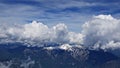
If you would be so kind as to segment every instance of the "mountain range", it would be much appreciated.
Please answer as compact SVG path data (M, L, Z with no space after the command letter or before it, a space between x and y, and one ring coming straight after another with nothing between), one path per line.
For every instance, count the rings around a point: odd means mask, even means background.
M84 47L69 45L68 44L60 45L59 46L56 44L57 46L54 45L54 46L35 47L28 47L24 44L18 43L9 43L5 44L0 44L0 68L120 68L120 57L110 52L102 50L103 49L99 49L97 50L91 49Z

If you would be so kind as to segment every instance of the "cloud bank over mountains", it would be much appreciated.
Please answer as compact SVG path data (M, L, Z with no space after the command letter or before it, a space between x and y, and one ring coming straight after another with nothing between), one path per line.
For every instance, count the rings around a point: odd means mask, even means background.
M34 21L31 23L26 24L22 25L16 25L12 26L12 27L8 25L2 26L0 28L0 42L3 43L15 42L19 42L31 45L32 46L43 46L48 43L64 44L68 44L81 45L81 44L88 47L92 47L96 49L96 48L107 49L116 49L120 48L120 19L117 19L113 17L110 15L97 15L99 16L94 16L91 20L86 22L82 27L83 29L81 33L78 33L72 32L68 30L66 25L62 23L60 23L52 27L48 27L48 26L40 22Z
M82 34L83 34L85 35L84 40L84 44L88 46L94 46L96 48L100 47L100 48L104 49L108 48L106 49L112 48L112 49L116 48L120 48L120 44L119 46L120 42L120 20L118 19L113 18L111 15L97 15L99 16L94 16L92 20L87 22L83 25L83 29Z
M41 46L43 44L50 43L65 44L63 43L76 44L80 44L82 43L82 39L83 35L80 33L76 33L68 31L67 26L65 24L61 23L56 25L52 27L51 28L46 25L43 25L45 24L39 22L33 21L32 23L21 25L10 27L1 27L0 33L1 43L12 42L19 42L26 43L32 45L36 45Z

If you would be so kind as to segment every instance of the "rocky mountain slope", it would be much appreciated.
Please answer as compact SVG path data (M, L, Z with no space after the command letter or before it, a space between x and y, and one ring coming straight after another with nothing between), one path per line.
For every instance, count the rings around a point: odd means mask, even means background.
M17 43L13 43L15 44L1 44L0 47L0 68L120 68L120 58L117 56L111 53L103 51L104 50L91 50L83 47L75 46L74 47L72 46L67 45L67 44L56 47L29 47L22 45L24 44Z

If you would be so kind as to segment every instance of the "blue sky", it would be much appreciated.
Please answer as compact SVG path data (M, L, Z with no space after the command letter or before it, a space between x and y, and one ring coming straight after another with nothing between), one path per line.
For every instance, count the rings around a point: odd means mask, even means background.
M92 16L102 14L110 14L114 17L116 18L120 18L120 1L118 0L0 0L0 24L7 23L7 24L16 23L29 23L34 20L42 22L45 24L49 25L47 26L52 26L58 23L65 23L71 31L73 31L80 32L81 28L81 25L85 22L91 19Z

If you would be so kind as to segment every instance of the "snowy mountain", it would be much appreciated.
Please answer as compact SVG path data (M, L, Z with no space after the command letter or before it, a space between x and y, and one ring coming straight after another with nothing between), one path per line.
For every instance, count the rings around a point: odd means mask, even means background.
M120 67L119 63L120 63L119 57L109 52L106 52L102 50L91 50L87 48L79 46L72 46L68 44L60 45L60 46L38 47L28 47L23 44L19 43L9 43L7 44L1 44L0 47L0 68L118 68Z

